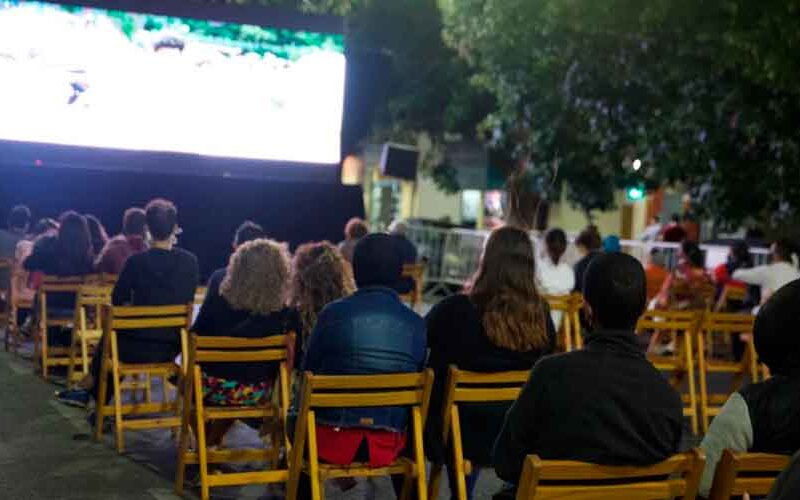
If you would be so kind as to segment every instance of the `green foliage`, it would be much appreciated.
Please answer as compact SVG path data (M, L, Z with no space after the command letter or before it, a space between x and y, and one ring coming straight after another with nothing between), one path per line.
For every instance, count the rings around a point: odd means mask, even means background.
M800 101L794 87L782 84L788 75L797 75L796 58L784 57L800 38L793 23L785 23L786 16L797 17L797 10L775 2L759 3L762 9L752 20L740 10L747 1L635 0L450 0L444 2L447 39L476 71L473 82L496 97L498 106L483 122L484 137L497 149L505 152L509 172L521 164L527 167L551 196L560 192L565 181L569 200L588 213L613 207L615 189L640 182L652 187L669 183L684 183L696 193L699 208L722 222L736 224L750 217L771 222L795 216L800 185L800 137L794 124L800 116ZM769 30L796 30L784 40L767 39ZM630 162L640 157L645 167L634 173Z

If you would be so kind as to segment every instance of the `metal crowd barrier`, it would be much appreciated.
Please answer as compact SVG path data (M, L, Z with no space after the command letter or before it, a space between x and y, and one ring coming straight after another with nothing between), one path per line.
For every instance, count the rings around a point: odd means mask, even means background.
M454 228L447 229L419 224L409 224L406 235L417 247L419 256L428 263L425 278L425 298L431 298L437 295L449 295L461 288L470 279L477 269L483 246L490 231ZM623 251L635 257L643 263L647 262L652 249L658 249L662 262L668 270L674 269L677 264L680 244L661 242L645 242L638 240L621 240L621 244ZM726 261L730 247L719 245L700 245L706 254L706 267L712 269ZM756 266L768 263L769 255L768 250L754 247L751 251ZM571 243L566 256L567 262L573 263L577 259L574 247ZM539 234L530 235L535 242L537 255L542 251Z

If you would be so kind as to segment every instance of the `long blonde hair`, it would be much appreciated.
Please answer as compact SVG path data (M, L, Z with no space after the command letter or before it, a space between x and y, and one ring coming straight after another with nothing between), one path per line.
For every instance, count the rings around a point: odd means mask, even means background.
M507 226L492 231L486 244L478 270L467 290L470 298L482 313L482 320L485 332L490 341L497 346L519 352L525 352L544 348L548 343L546 309L544 300L537 291L534 252L533 244L528 234L520 229Z
M284 307L284 292L289 278L289 254L285 245L272 240L258 239L240 245L230 259L226 275L220 286L220 293L233 309L264 315L279 311Z
M291 280L288 304L298 310L303 327L304 335L308 335L313 329L316 324L318 314L329 303L352 294L356 290L350 266L344 259L338 249L328 241L315 243L308 243L300 246L296 251L292 263Z

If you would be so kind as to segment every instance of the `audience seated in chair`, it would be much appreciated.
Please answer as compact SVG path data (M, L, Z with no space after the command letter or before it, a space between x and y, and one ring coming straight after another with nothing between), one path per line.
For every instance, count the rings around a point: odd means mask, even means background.
M768 497L767 500L795 500L800 498L800 452L795 454L787 468L778 476Z
M288 299L288 306L296 310L299 317L299 326L296 332L302 348L295 356L295 366L302 365L301 356L305 349L309 335L314 330L319 315L325 306L333 302L351 295L355 290L351 267L345 260L337 248L329 242L305 243L298 247L293 257Z
M358 290L353 295L330 304L319 315L316 326L309 339L302 370L322 375L354 375L399 373L421 371L425 360L425 323L420 317L401 302L396 289L401 283L402 263L391 236L384 234L372 234L360 239L353 252L353 270ZM317 452L322 461L339 465L347 465L357 461L378 467L390 464L402 453L407 443L406 434L409 416L407 408L374 409L367 408L357 409L335 408L317 410ZM302 499L310 494L306 476L303 476L299 491Z
M710 307L714 300L715 288L713 282L705 268L705 257L703 252L697 244L687 240L681 244L678 266L667 278L664 283L658 299L658 308L672 310L704 310Z
M549 314L549 306L536 289L536 264L533 245L527 233L511 226L493 230L486 244L477 273L465 293L451 296L434 307L426 318L428 346L430 350L429 363L435 374L430 413L426 427L426 452L433 462L448 461L448 472L452 472L452 453L442 448L442 410L449 366L454 365L463 370L487 372L530 370L541 356L553 352L555 345L555 330ZM476 481L480 466L491 466L491 448L510 404L495 403L483 405L467 405L461 411L461 424L465 457L475 465L474 472L467 482L468 496ZM455 499L454 478L450 475L451 491Z
M30 272L40 272L45 275L64 277L84 276L93 273L93 255L91 243L91 237L85 217L73 211L67 211L59 217L59 229L57 235L45 236L38 239L35 243L31 254L23 264L23 268ZM53 294L48 298L47 308L49 317L72 317L75 304L75 295L67 293ZM70 331L53 326L48 333L48 342L57 346L69 346L71 339Z
M580 258L574 265L575 280L574 291L578 293L582 291L584 275L588 266L594 258L602 253L603 240L596 226L590 225L578 235L575 241L575 245Z
M123 217L122 233L109 240L100 252L95 262L95 268L97 272L113 275L119 275L129 257L147 250L147 245L145 239L146 217L144 209L133 207L126 210Z
M109 240L107 232L99 218L91 214L85 214L84 217L86 218L91 238L92 246L92 252L95 257L99 255Z
M679 395L645 357L638 346L634 331L638 319L645 309L646 289L644 270L637 260L624 253L598 255L588 267L583 289L592 328L583 350L542 358L533 369L528 382L509 411L493 450L494 465L499 478L517 485L526 455L535 454L544 460L553 459L575 460L606 465L649 465L662 461L678 451L683 423L682 401Z
M369 227L366 221L360 218L354 217L349 220L346 225L344 231L345 239L339 243L339 249L346 260L352 264L354 249L360 239L366 236L369 232Z
M15 259L17 244L21 241L27 239L27 233L30 225L31 213L29 207L22 205L14 206L8 216L8 228L0 230L0 259ZM11 275L8 271L4 270L0 276L0 288L6 289L10 286Z
M162 305L179 305L192 303L198 283L198 262L194 255L175 246L178 231L176 206L167 200L155 199L146 206L146 219L147 229L152 240L148 251L129 257L112 292L113 305L155 306ZM167 328L138 332L127 336L123 331L118 339L120 361L124 363L161 363L174 359L181 350L180 340L174 328ZM96 397L101 366L103 339L101 341L90 366L90 375L80 384ZM90 398L86 390L68 390L60 392L56 397L64 403L84 407Z
M221 283L211 283L197 319L192 329L199 336L238 337L252 339L289 333L297 330L296 314L284 306L284 293L289 277L289 255L284 245L267 239L257 239L240 244L232 256ZM213 363L202 367L204 399L203 403L208 406L256 406L270 399L278 367L276 363ZM224 420L206 433L209 445L218 445L233 421Z
M712 483L716 466L724 449L743 452L748 451L787 454L792 454L800 448L800 357L800 338L796 328L797 312L800 307L800 280L796 280L778 291L761 309L756 319L753 336L756 350L761 361L769 367L772 377L766 381L748 386L730 396L721 412L713 421L701 445L706 452L707 462L700 489L701 495L707 496Z

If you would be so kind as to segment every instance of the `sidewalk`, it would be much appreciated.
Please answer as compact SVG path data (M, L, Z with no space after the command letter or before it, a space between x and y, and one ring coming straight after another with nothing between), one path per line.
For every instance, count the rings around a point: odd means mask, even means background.
M69 499L75 500L170 500L179 498L173 492L176 450L170 432L161 430L126 433L126 454L120 457L114 450L111 436L107 436L103 443L95 443L91 438L84 411L62 405L53 399L53 394L59 387L34 375L32 362L0 351L0 493L0 497L11 500ZM282 499L282 487L257 486L238 488L224 488L212 490L213 499ZM328 500L361 500L368 496L366 482L360 481L357 487L344 494L330 484L325 488ZM239 424L226 439L226 444L233 447L252 445L258 438L253 430ZM499 488L499 481L488 471L477 484L476 499L488 499ZM375 483L375 500L395 498L388 478L379 478ZM450 498L445 479L440 492L440 499ZM195 490L187 489L186 498L196 498Z

